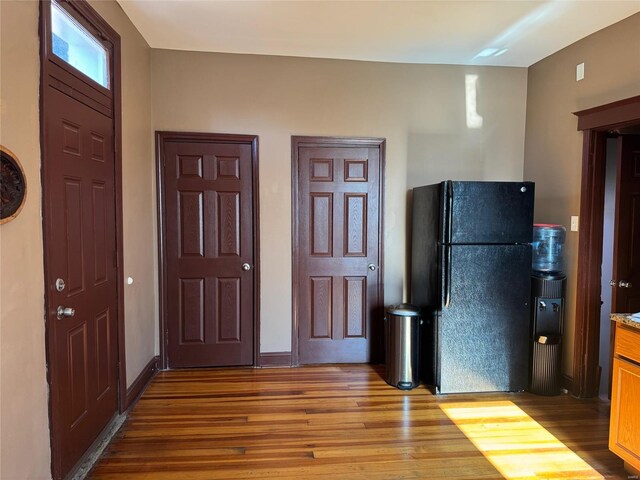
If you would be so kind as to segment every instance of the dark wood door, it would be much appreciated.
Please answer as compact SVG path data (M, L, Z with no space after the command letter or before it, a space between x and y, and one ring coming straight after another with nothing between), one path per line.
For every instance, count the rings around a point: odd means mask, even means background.
M49 368L51 395L51 423L60 472L68 472L116 413L118 388L117 383L117 294L114 144L114 124L112 119L51 87L47 87L45 123L45 174L44 184L45 226L49 352ZM57 307L74 309L74 316L57 316Z
M169 367L249 365L253 363L254 338L253 333L255 272L254 263L254 247L252 159L252 143L176 140L164 139L162 146L163 156L165 245L167 354Z
M612 302L612 311L620 313L632 313L640 311L640 135L620 135L618 139L618 153L615 230L614 239L614 262L613 275L616 285L613 289Z
M617 154L617 170L615 219L614 228L614 250L612 280L611 282L612 294L611 313L632 313L640 311L640 243L640 135L622 135L618 137ZM615 322L611 321L610 330L609 371L609 398L611 398L611 390L613 375L614 349L616 331Z
M367 362L380 353L379 322L382 303L381 284L381 215L382 209L381 186L381 145L361 145L344 140L340 146L299 144L294 150L297 174L297 196L294 207L297 219L296 262L298 271L296 289L297 346L298 362L302 364L325 363L352 363Z

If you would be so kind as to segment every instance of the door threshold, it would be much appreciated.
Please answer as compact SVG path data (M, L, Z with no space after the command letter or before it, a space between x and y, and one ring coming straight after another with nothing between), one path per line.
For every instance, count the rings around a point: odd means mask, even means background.
M100 433L96 439L65 478L65 480L84 480L100 458L105 450L111 442L113 438L122 426L127 418L127 412L120 414L115 414L104 429Z

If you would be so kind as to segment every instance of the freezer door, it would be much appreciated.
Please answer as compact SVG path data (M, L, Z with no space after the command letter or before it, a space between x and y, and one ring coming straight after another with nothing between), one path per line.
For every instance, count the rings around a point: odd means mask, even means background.
M443 247L443 306L438 317L438 381L440 393L504 391L518 391L526 389L528 374L528 355L531 247L527 245L455 245Z
M443 213L445 243L462 244L495 244L528 243L532 241L533 224L534 182L469 182L447 181L444 186L445 199Z

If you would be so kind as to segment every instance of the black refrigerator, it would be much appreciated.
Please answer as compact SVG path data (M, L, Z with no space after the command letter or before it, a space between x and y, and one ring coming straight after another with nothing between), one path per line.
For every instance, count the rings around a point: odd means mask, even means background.
M411 302L425 312L421 361L426 372L426 382L434 386L437 393L488 392L493 391L521 391L527 387L529 358L531 247L533 228L534 182L486 182L446 181L441 183L413 189L411 283Z

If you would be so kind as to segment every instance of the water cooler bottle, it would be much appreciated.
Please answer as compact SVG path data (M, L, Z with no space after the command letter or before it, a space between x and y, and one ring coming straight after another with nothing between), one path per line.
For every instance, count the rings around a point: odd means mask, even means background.
M566 236L566 229L562 225L535 224L534 228L532 274L532 297L531 360L529 392L542 395L557 395L561 393L561 359L566 277L563 272L563 248Z

